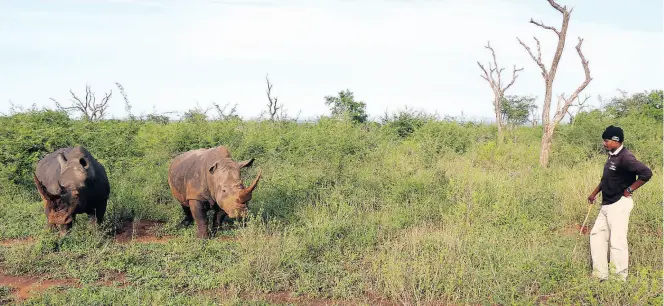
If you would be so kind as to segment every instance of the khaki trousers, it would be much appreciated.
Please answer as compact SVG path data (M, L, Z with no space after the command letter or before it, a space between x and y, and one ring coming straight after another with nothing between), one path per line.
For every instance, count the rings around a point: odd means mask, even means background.
M602 206L590 234L590 245L593 269L593 276L603 279L607 279L609 275L609 266L607 260L607 253L610 243L610 261L615 267L615 273L625 281L628 273L628 243L627 238L629 218L634 205L632 197L623 197L615 203Z

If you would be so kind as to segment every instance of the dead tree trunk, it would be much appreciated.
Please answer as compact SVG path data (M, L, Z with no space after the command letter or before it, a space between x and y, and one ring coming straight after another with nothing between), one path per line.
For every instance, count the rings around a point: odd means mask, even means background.
M493 100L495 114L498 133L498 143L503 143L503 135L502 105L502 101L505 91L513 85L518 76L517 72L518 72L524 69L522 68L517 69L514 65L512 79L510 83L503 87L503 82L501 74L504 68L499 68L497 62L494 49L490 46L490 42L487 42L486 48L491 51L493 62L489 62L489 71L478 61L477 63L485 75L479 75L488 82L494 94L494 102Z
M577 97L581 91L585 89L592 79L590 73L588 62L585 58L581 50L583 40L580 36L576 49L581 61L585 74L585 81L567 98L561 95L556 112L552 121L550 116L552 93L552 87L558 66L565 44L566 36L572 9L568 10L566 6L561 6L553 0L547 0L551 6L563 15L563 19L560 31L554 27L545 25L541 22L536 22L531 19L530 22L542 28L553 31L558 37L558 42L556 51L549 69L542 63L540 43L538 39L534 38L537 45L537 57L528 46L517 37L518 41L527 51L535 63L541 68L545 86L545 94L542 115L542 124L544 128L541 145L540 159L539 162L542 167L547 167L549 162L549 155L551 150L553 135L556 126L563 118L571 104Z

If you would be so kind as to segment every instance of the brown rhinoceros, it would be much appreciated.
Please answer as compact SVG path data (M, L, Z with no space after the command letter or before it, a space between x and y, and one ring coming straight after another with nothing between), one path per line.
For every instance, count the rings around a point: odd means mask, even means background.
M52 229L59 225L61 234L65 234L71 228L76 214L86 213L91 223L102 224L110 192L110 185L104 168L84 146L77 146L73 148L62 148L48 154L38 161L33 177L35 185L44 203L44 212L47 218L48 227Z
M197 238L208 238L206 213L211 209L215 211L212 228L216 229L226 215L231 218L245 217L247 213L247 202L252 198L252 193L261 177L260 171L249 187L245 188L241 179L240 168L252 166L254 158L239 162L233 161L227 148L222 146L212 148L192 150L176 156L171 162L168 173L168 183L175 199L181 204L185 217L181 224L190 225L194 220L197 227Z

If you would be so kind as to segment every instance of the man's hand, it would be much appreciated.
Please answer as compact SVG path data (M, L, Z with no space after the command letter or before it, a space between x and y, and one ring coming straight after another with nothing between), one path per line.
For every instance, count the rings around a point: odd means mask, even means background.
M588 197L588 202L589 204L593 204L596 198L596 194L594 193L589 196Z
M631 197L631 193L629 193L626 189L624 192L624 197L628 198Z

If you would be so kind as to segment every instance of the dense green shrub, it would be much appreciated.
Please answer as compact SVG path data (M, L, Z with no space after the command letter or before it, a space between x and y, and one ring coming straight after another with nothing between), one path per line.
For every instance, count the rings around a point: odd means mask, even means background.
M245 291L254 296L263 292L287 291L311 297L349 299L374 294L405 303L481 304L489 301L504 304L531 304L546 297L550 303L661 304L661 273L662 197L662 122L639 113L613 117L600 110L579 114L573 123L559 126L555 135L551 168L538 167L541 127L516 126L506 131L505 143L497 144L495 125L459 122L400 114L383 123L357 123L327 117L313 123L225 120L208 121L195 116L181 122L123 121L80 122L54 111L30 111L0 118L0 239L34 236L34 244L0 248L0 265L10 273L74 277L83 280L86 286L57 293L50 291L35 297L29 303L48 304L116 302L121 303L215 303L202 293L214 289ZM611 123L625 128L627 146L656 173L651 182L637 191L637 205L630 220L630 281L624 285L592 283L589 277L587 236L577 234L587 210L586 197L598 182L605 156L599 135ZM251 217L245 224L218 234L233 237L237 240L214 239L204 242L194 239L194 228L177 229L182 213L167 187L167 171L170 159L186 150L225 145L237 161L256 157L254 167L242 171L246 183L261 169L264 176L250 204ZM96 232L80 223L68 238L59 239L44 231L44 215L30 176L38 159L57 148L81 144L85 146L107 167L112 189L105 231ZM168 244L120 244L110 241L114 229L134 219L166 221L160 233L175 235ZM130 290L92 285L109 273L123 272L134 287ZM596 209L586 225L595 221Z

